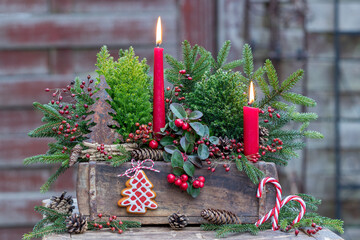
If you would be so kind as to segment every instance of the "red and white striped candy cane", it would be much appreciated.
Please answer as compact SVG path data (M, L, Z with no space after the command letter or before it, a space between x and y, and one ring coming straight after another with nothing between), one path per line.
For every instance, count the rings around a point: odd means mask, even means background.
M289 202L292 201L296 201L300 203L301 207L301 209L299 215L293 220L292 224L298 223L303 217L306 211L306 204L302 198L298 196L294 195L290 195L283 199L281 203L281 208Z
M268 220L271 216L273 217L272 222L272 230L275 231L278 229L278 224L279 214L281 206L282 190L280 183L274 178L268 177L267 177L263 179L262 180L259 185L257 191L257 196L259 199L262 195L262 192L264 188L266 183L271 183L275 186L277 194L276 197L276 204L274 208L272 209L265 215L254 224L258 227L259 226Z

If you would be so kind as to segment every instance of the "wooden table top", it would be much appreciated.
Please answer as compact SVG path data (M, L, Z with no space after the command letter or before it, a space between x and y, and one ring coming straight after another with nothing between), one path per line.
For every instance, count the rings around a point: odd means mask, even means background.
M43 240L98 240L102 239L111 240L125 239L138 240L142 240L177 239L185 240L208 239L218 239L215 232L211 231L201 231L199 227L187 227L180 231L173 230L169 227L160 227L145 227L130 229L121 234L113 233L108 230L94 231L90 231L83 234L74 234L70 236L70 234L62 234L50 235L43 238ZM304 233L300 231L299 235L296 237L293 232L289 233L286 233L278 231L275 232L271 230L260 231L258 235L251 235L247 233L230 234L227 238L221 238L228 240L238 239L247 240L267 240L271 239L292 240L341 240L344 239L327 229L323 229L316 234L309 237Z

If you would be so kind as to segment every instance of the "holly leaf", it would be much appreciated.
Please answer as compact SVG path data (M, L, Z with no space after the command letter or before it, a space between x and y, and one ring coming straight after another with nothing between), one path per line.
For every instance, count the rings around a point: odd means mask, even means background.
M208 147L204 144L200 144L198 147L197 153L198 153L199 158L203 160L209 157L209 152Z
M160 141L160 144L163 146L172 145L174 140L175 139L169 136L167 136L163 137Z
M164 149L167 153L172 154L176 151L174 150L177 150L177 147L174 145L168 145L164 147Z
M173 168L178 167L183 167L184 163L183 157L180 151L179 150L175 150L173 154L172 155L171 160L171 164Z
M209 141L213 144L218 145L219 143L219 138L215 136L211 136L209 139Z
M192 196L194 198L196 198L200 193L200 188L194 188L189 180L188 183L189 186L187 190L188 194Z
M190 133L191 132L186 132L185 135L186 140L190 143L194 143L195 142L195 138L194 134Z
M199 136L203 137L205 132L204 126L200 123L196 122L191 122L189 123L190 125L195 131Z
M189 161L185 161L187 162L184 162L183 168L187 175L188 175L192 177L194 176L195 170L195 166Z
M199 168L203 167L202 166L202 162L198 156L196 155L188 155L188 161L189 161L194 165Z
M190 146L190 143L187 141L185 136L183 136L180 140L180 144L183 149L185 153L187 152Z
M170 109L176 117L182 119L186 118L186 112L182 105L177 103L173 103L170 105Z
M171 162L171 157L172 155L164 151L163 154L163 158L165 162Z
M170 121L169 124L170 128L175 131L179 131L179 128L175 125L174 121Z
M203 113L199 111L192 111L189 116L189 119L192 120L196 120L202 117L203 115Z
M185 170L184 172L183 168L178 167L174 167L173 170L173 174L177 176L182 176L180 175L185 174Z

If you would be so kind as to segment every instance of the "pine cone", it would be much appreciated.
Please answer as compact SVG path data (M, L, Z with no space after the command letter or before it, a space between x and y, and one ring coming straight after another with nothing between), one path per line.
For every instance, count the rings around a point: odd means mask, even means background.
M177 230L181 230L181 229L186 227L188 223L188 219L189 220L187 216L182 214L176 213L171 214L168 219L170 227Z
M231 152L231 148L230 148L232 144L230 139L226 136L224 137L219 137L219 142L218 147L224 155L229 155Z
M66 227L67 229L70 234L73 233L77 234L82 233L84 233L87 229L87 218L83 216L82 215L82 214L79 215L75 213L71 216L67 217L66 221L65 219Z
M67 214L71 214L73 210L74 209L72 196L69 196L65 197L66 192L64 191L61 195L60 197L53 196L50 203L49 208L54 210L60 213Z
M259 144L262 145L266 145L266 144L268 141L269 131L267 128L260 126L259 127Z
M77 161L77 160L80 155L82 150L82 146L79 144L75 145L71 152L69 164L70 167L74 165Z
M215 209L203 209L201 213L201 215L203 218L211 223L216 224L241 224L241 222L239 218L233 213L225 210Z
M131 152L131 157L136 160L140 160L151 159L154 161L159 161L163 159L162 156L162 152L161 150L146 148L142 148L140 149L136 149Z

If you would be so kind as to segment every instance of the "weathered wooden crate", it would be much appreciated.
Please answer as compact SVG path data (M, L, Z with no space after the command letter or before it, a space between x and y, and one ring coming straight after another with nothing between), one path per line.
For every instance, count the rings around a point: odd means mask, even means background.
M171 171L171 164L164 162L156 162L154 168L160 170L160 173L145 170L145 172L154 186L153 190L157 195L155 200L159 206L157 210L148 210L146 214L140 215L127 213L125 208L121 208L117 206L117 202L121 197L121 191L125 186L125 182L129 179L126 177L117 177L117 175L122 173L127 169L131 167L131 163L125 163L118 167L112 167L109 163L103 162L79 163L77 183L77 196L79 211L83 214L95 218L99 212L105 215L115 215L120 217L124 220L132 220L139 221L143 224L168 224L168 216L175 212L185 213L189 218L189 224L197 224L205 222L200 216L201 210L205 208L212 208L223 209L231 211L238 215L243 223L253 223L270 210L275 204L275 198L276 194L273 186L268 186L261 199L256 198L256 194L257 186L252 183L246 175L236 170L236 166L232 164L230 172L225 173L221 167L214 173L204 168L196 171L196 176L203 175L206 179L205 186L201 191L200 195L195 199L183 192L176 186L167 182L166 177ZM277 173L275 165L271 163L260 162L256 164L266 175L277 178Z

